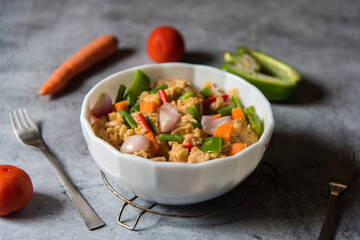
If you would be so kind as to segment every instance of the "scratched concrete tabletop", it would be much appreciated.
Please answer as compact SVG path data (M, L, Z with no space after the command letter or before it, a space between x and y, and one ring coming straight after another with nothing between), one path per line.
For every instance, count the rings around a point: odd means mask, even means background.
M327 207L329 192L327 181L327 168L335 150L340 149L360 154L360 66L360 1L290 1L239 1L233 0L211 1L150 1L140 0L126 1L104 0L55 1L37 0L0 0L0 164L9 164L22 168L30 175L34 188L33 200L22 211L0 218L0 239L259 239L317 239ZM105 186L99 171L87 148L81 132L79 120L80 108L85 94L103 78L115 72L139 65L152 63L146 52L146 41L151 29L164 24L173 26L181 32L186 42L185 62L221 67L223 50L235 50L238 45L246 46L263 51L287 62L299 70L303 78L291 98L284 102L272 103L276 125L271 142L262 160L265 165L233 191L218 199L191 206L180 207L156 206L156 210L168 213L189 214L213 211L240 202L238 206L230 211L212 217L191 219L171 218L147 213L142 216L135 231L126 230L117 223L117 215L123 203ZM25 106L36 122L40 124L45 141L73 182L107 225L91 232L86 228L60 182L45 158L38 152L20 144L13 133L9 119L9 111ZM116 55L77 77L63 92L52 98L39 96L39 88L59 65L87 43L105 32L116 35L120 41L119 50ZM331 237L338 239L360 239L360 180L359 175L360 161L358 157L352 184L338 199ZM121 220L131 225L139 210L127 206ZM126 197L132 197L125 190L117 190ZM268 163L276 169L276 175ZM150 203L138 201L145 206Z

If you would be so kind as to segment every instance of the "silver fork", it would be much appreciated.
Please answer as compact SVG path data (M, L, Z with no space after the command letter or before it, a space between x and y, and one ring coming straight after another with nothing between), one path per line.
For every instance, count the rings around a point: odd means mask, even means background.
M343 151L338 151L337 153L330 163L328 174L328 178L330 190L330 196L327 209L326 216L323 223L320 235L319 236L319 240L328 239L330 230L331 221L337 197L342 192L348 187L351 181L353 173L355 158L355 153L350 154Z
M14 110L12 114L11 111L9 114L13 129L17 138L24 144L29 146L34 149L36 149L43 153L48 160L62 183L76 208L88 228L92 230L99 228L105 225L104 223L98 216L91 207L82 196L78 189L73 185L71 181L65 173L63 169L59 164L55 157L49 150L44 143L39 130L36 124L31 118L28 113L26 109L19 109L18 111Z

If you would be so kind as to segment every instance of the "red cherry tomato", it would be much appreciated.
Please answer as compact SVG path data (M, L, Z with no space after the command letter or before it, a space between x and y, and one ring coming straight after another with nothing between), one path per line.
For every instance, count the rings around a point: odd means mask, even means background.
M162 63L163 62L174 62L181 61L184 55L184 42L182 37L180 33L175 29L169 26L159 26L152 31L149 36L147 42L147 51L150 58L156 62Z
M4 216L22 209L29 203L32 198L33 194L33 188L31 180L27 173L21 169L10 165L0 165L0 216Z

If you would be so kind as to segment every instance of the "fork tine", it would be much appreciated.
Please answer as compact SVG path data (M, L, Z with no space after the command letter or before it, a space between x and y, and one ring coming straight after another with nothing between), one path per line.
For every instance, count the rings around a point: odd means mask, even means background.
M13 116L15 120L17 127L18 131L19 130L23 129L23 126L20 120L19 119L18 115L16 110L13 110Z
M28 113L26 108L23 109L23 110L25 114L25 115L27 118L28 122L29 122L31 127L37 127L37 125L36 124Z
M37 127L36 123L33 121L31 117L28 113L26 108L23 108L23 111L27 120L28 124L29 123L31 127Z
M12 126L14 130L18 130L18 128L16 124L15 125L15 121L12 113L10 112L9 111L9 115L11 122Z
M30 127L30 124L24 116L23 111L20 109L18 109L18 111L20 115L20 117L24 127L26 128Z

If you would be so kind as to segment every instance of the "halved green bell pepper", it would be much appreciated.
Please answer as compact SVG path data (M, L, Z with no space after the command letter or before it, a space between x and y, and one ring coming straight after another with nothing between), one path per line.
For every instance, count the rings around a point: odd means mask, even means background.
M244 47L238 47L236 55L229 52L224 52L224 59L225 61L221 69L234 74L238 75L257 87L270 101L280 101L289 98L301 78L300 74L297 70L285 63L264 53Z

